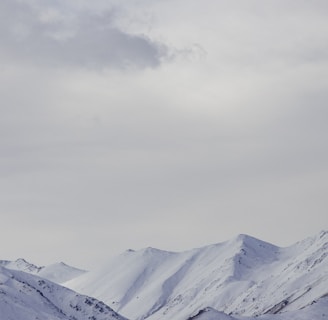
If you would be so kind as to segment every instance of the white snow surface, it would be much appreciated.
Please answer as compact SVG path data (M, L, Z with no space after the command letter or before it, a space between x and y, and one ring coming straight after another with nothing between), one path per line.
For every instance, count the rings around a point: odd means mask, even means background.
M3 320L94 320L125 320L109 307L103 303L93 298L77 294L73 291L47 280L26 272L8 269L4 267L0 267L0 319Z
M88 271L75 268L66 264L62 262L52 264L47 266L39 267L33 264L26 261L25 259L20 258L15 261L0 260L0 266L6 267L7 269L23 271L27 273L34 274L59 284L66 282L74 278L83 274Z
M240 235L229 241L179 253L165 251L149 248L138 251L129 250L114 258L97 270L86 273L64 284L77 291L103 300L116 311L130 319L169 320L183 320L197 314L200 310L208 308L207 316L218 311L223 312L216 319L229 319L262 316L256 319L288 319L285 313L301 312L306 307L317 310L316 305L323 305L327 310L327 299L319 299L328 294L328 232L324 231L286 248L281 248L246 235ZM320 300L320 304L310 305L315 301ZM322 319L318 316L307 319ZM213 318L198 318L208 320Z

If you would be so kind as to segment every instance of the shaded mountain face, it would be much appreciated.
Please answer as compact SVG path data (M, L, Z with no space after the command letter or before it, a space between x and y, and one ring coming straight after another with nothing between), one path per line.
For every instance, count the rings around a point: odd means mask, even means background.
M138 251L128 250L95 271L88 272L64 284L75 290L102 300L118 312L131 319L143 319L148 318L152 320L163 319L177 320L186 319L204 309L210 307L232 317L241 316L257 316L265 314L275 314L302 309L328 294L328 232L321 233L284 249L245 235L241 235L229 241L180 253L169 252L148 248Z
M49 320L125 320L104 303L92 298L77 294L73 291L51 282L47 280L25 272L15 270L11 270L4 267L0 267L0 320L37 320L35 319Z

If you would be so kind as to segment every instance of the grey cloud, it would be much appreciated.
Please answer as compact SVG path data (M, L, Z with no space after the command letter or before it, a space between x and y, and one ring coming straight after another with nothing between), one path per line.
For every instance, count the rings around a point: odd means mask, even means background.
M16 54L17 64L3 65L0 77L1 113L0 122L0 200L2 225L6 226L1 234L2 241L15 237L4 250L34 257L42 264L62 259L77 265L81 262L90 264L92 258L101 259L128 247L151 246L174 249L182 249L227 239L237 233L248 233L283 245L308 235L327 222L327 162L327 67L323 55L309 54L326 45L319 40L327 34L318 32L317 25L327 26L320 13L311 11L313 15L307 16L309 2L303 1L292 28L288 29L288 18L296 2L281 16L284 7L274 6L266 11L267 19L262 18L264 6L260 0L253 8L226 5L229 10L230 21L224 11L216 10L223 1L161 1L167 12L155 10L164 19L162 32L178 47L188 47L188 43L199 43L191 54L187 49L175 60L144 72L98 72L85 68L43 68L44 64L101 68L122 66L125 62L113 56L109 62L102 54L107 35L112 39L117 39L117 50L123 50L131 64L142 66L158 65L159 61L144 53L145 46L139 37L131 37L113 24L113 12L97 15L76 13L73 17L41 10L40 6L17 9L18 2L5 0L0 3L2 50ZM298 29L308 32L296 48L288 45ZM138 44L145 62L136 62L132 54ZM133 2L141 11L158 1ZM31 42L31 54L19 52L26 47L27 39ZM233 22L236 27L231 38L228 27ZM199 6L188 16L191 2ZM77 55L76 61L61 45ZM11 26L12 33L10 38L4 26ZM125 50L129 44L132 48L130 57ZM98 55L99 63L89 58ZM38 21L40 9L45 16ZM315 63L307 63L310 55ZM12 20L12 11L19 14ZM268 20L272 29L267 32ZM25 239L23 249L20 239ZM153 43L143 38L152 47Z
M100 69L111 67L124 68L134 67L141 68L158 66L166 53L166 49L163 44L157 43L142 35L134 35L126 33L113 25L113 18L111 12L98 15L81 11L74 14L61 13L61 7L51 8L30 5L26 2L12 1L5 0L0 3L1 31L1 53L3 57L17 61L23 61L35 64L44 64L50 66L76 66Z

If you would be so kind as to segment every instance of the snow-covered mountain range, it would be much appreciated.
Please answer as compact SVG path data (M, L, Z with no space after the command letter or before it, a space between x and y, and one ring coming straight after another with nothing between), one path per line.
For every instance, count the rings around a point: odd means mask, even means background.
M121 320L125 319L136 320L146 319L153 320L289 320L328 319L328 232L324 231L284 249L246 235L240 235L228 241L179 253L147 248L138 251L128 250L97 269L89 272L71 267L63 263L58 263L45 267L38 267L22 259L14 261L0 261L0 320L88 320Z
M33 264L26 261L25 259L20 258L15 261L0 260L0 266L6 267L7 269L23 271L29 273L37 275L59 284L66 282L74 278L87 272L87 271L76 268L68 265L62 262L52 264L47 266L39 267Z
M229 241L179 253L149 248L138 251L129 250L111 260L97 270L86 273L64 284L79 292L101 299L119 313L132 320L140 319L159 320L157 319L180 320L186 319L209 307L234 317L243 316L254 317L265 314L274 314L300 310L325 297L328 293L328 232L321 232L315 236L306 239L286 248L281 248L246 235L240 235Z

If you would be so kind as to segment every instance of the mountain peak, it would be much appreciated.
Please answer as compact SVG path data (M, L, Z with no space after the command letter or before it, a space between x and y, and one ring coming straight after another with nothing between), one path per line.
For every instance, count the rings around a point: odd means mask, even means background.
M173 252L163 250L156 248L151 247L147 247L140 250L140 252L144 255L163 255L172 254Z
M253 243L261 240L252 237L246 234L238 234L238 235L232 238L229 242L239 244L245 244L245 245Z
M270 243L248 235L246 234L240 234L228 241L229 245L235 245L241 248L255 250L258 252L263 251L269 250L272 251L277 251L278 247Z
M6 267L10 269L23 271L25 272L37 274L39 272L43 269L43 267L39 267L29 262L22 258L18 258L18 259L14 261L10 261L10 262L6 264Z

